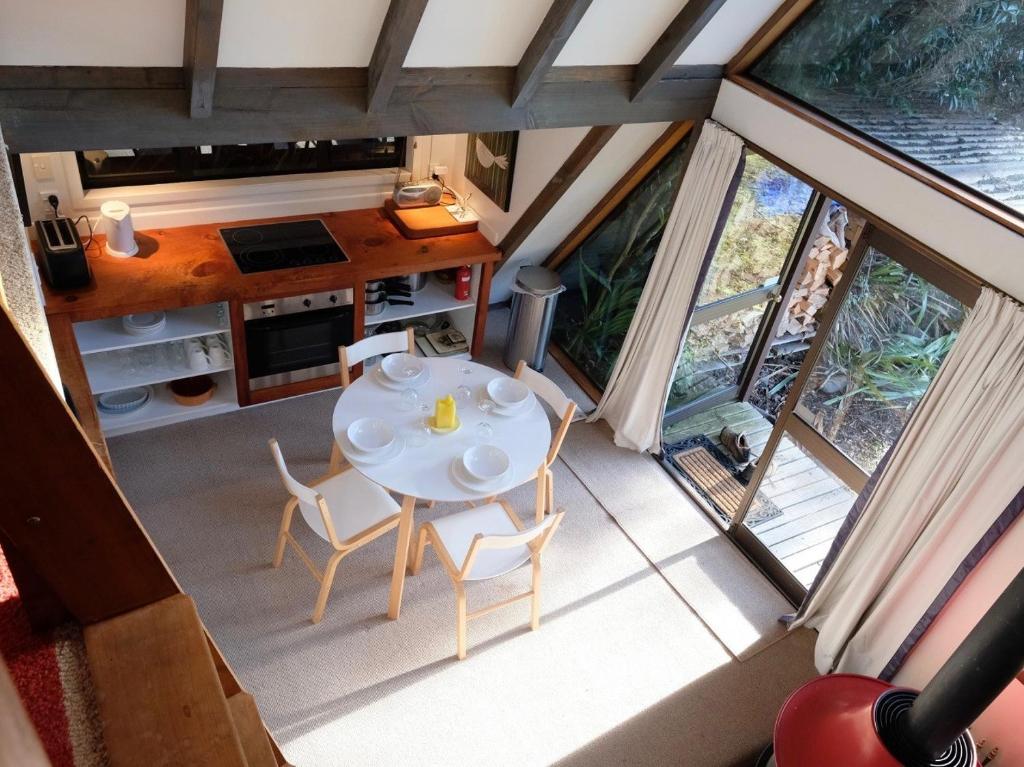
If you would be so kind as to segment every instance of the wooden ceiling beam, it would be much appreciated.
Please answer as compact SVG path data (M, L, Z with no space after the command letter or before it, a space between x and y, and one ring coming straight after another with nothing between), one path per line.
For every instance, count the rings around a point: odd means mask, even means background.
M726 0L689 0L686 4L636 67L636 77L633 90L632 99L639 100L646 97L651 90L672 68L685 50L726 2Z
M360 138L385 135L421 135L685 120L703 117L713 105L721 80L721 68L677 67L639 103L630 103L631 67L560 67L547 77L526 107L512 108L508 97L516 71L513 67L460 68L441 70L403 70L385 113L366 113L367 88L364 69L282 70L220 69L212 116L194 121L182 110L183 87L174 88L166 70L136 70L121 68L46 68L29 78L35 87L24 87L24 67L0 67L0 121L11 152L39 152L128 147L158 147L307 140L311 138ZM146 78L155 79L156 85L145 86Z
M391 0L370 61L368 70L367 111L371 113L380 113L386 111L389 101L401 74L404 62L427 4L427 0Z
M208 118L212 112L223 7L223 0L187 0L183 54L184 79L188 94L189 114L192 118Z
M551 209L568 190L619 129L620 125L594 126L584 137L566 160L515 223L498 245L503 254L502 259L495 267L495 271L507 262L543 219L550 213Z
M518 65L512 91L512 107L521 107L531 99L548 73L568 39L591 4L592 0L555 0L523 55Z

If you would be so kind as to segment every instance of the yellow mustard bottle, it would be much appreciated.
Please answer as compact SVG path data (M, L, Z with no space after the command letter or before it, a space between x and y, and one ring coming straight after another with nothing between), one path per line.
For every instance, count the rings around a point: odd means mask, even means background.
M435 418L434 416L435 427L439 429L450 429L454 428L456 421L456 404L451 394L448 394L445 398L436 400Z

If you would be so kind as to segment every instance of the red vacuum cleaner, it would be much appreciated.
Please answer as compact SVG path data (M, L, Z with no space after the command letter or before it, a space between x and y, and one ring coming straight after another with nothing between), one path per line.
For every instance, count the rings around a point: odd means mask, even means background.
M773 746L758 760L758 767L976 767L979 760L973 740L967 729L1024 667L1024 572L1023 568L922 692L896 687L878 679L848 674L834 674L814 679L793 693L781 710L774 729Z

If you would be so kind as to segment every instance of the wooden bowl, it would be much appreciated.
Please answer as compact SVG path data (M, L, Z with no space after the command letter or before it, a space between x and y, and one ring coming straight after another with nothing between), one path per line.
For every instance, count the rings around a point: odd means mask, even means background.
M172 381L168 386L175 401L184 406L197 406L205 403L212 397L216 389L216 382L209 375L202 375Z

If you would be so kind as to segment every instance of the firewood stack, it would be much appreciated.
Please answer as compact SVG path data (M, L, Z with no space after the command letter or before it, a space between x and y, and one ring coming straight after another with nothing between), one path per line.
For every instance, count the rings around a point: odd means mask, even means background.
M816 330L816 322L815 315L826 303L832 289L841 279L843 275L842 269L848 258L848 249L839 247L829 236L821 235L814 242L803 272L792 295L787 312L787 316L780 325L778 335L799 335Z

